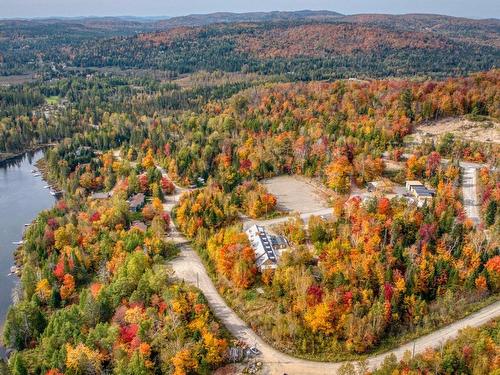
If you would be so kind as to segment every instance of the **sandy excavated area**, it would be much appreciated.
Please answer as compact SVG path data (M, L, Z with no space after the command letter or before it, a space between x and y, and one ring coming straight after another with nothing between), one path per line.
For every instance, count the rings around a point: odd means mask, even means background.
M293 176L281 176L269 179L260 182L267 188L267 190L277 197L278 205L278 209L283 211L304 213L316 211L330 207L327 203L326 198L312 183L308 183L306 179Z
M458 138L480 142L488 142L500 144L500 123L492 120L487 120L479 122L469 120L465 118L452 118L442 120L428 124L418 126L414 134L415 137L421 141L429 138L430 137L436 137L448 133L453 133Z

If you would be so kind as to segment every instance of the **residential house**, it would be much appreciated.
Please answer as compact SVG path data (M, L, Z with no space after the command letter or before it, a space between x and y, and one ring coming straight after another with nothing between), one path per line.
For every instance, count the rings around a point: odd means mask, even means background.
M138 193L131 197L128 201L131 211L136 212L137 212L143 208L145 203L145 195L142 193Z
M259 270L260 271L268 269L275 269L277 266L280 254L280 250L284 249L288 247L288 242L285 237L268 234L262 226L254 225L246 231L248 238L255 253L256 260L256 265Z
M270 235L271 244L274 250L280 250L285 249L289 247L289 244L287 240L284 236Z
M97 200L104 200L109 198L112 196L112 192L98 192L91 195L91 198Z
M416 181L410 180L411 181L406 181L405 185L407 190L412 194L413 194L417 201L417 206L422 206L431 202L435 192L425 187L420 181Z

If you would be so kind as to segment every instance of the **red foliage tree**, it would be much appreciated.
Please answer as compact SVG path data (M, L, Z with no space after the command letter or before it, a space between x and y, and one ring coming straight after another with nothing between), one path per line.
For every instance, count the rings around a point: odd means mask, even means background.
M312 284L307 290L307 302L308 306L313 306L322 302L323 298L324 292L321 286L316 284Z
M136 324L130 324L120 328L120 337L124 342L128 343L132 342L135 338L137 334L138 330L138 325Z

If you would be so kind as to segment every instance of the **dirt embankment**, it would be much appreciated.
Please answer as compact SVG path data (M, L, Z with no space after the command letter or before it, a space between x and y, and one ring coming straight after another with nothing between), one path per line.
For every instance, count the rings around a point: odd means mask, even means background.
M493 119L484 119L481 121L474 121L465 117L459 118L451 118L429 123L423 124L417 127L414 136L416 141L422 141L430 138L437 138L447 133L451 133L457 138L478 142L500 144L500 122Z

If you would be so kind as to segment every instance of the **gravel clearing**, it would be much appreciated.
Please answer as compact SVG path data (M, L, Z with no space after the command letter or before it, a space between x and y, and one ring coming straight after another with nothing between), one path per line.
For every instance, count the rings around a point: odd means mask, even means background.
M312 183L308 183L306 179L293 176L280 176L262 181L262 183L267 189L271 193L277 197L278 205L278 209L287 212L296 212L305 213L317 211L329 207L329 206L323 193L316 188Z
M430 137L435 138L443 135L446 133L452 133L458 138L480 142L483 142L500 144L500 123L494 120L474 121L464 118L448 118L428 124L425 124L418 126L414 135L417 140L424 140Z

